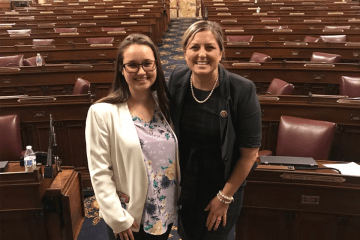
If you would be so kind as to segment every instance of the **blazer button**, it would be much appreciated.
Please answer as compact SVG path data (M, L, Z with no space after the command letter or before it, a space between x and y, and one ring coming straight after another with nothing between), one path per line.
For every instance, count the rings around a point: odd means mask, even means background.
M224 160L226 163L229 159L228 158L224 158Z

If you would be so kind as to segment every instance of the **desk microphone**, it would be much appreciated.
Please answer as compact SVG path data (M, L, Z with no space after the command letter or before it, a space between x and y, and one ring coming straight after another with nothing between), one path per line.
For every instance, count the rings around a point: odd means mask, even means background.
M52 178L53 176L52 156L52 150L54 131L53 123L52 114L50 114L50 121L49 138L49 142L47 155L47 159L44 171L44 177L47 178Z

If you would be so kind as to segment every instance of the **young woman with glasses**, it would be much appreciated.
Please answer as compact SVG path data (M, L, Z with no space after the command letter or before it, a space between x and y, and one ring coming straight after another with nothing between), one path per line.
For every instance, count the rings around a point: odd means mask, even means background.
M131 34L125 38L120 45L117 59L116 76L108 95L90 107L86 123L86 144L89 168L92 184L100 210L100 215L108 225L109 239L129 239L134 240L149 239L164 240L168 238L172 225L176 219L176 206L178 185L180 176L177 155L177 139L169 124L169 101L159 55L155 45L147 36L140 34Z

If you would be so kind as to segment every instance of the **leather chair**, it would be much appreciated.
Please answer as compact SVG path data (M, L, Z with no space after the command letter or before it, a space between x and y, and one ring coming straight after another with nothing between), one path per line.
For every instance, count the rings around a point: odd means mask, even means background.
M360 97L360 77L354 77L346 76L342 76L340 82L340 95L345 95L351 98Z
M254 36L249 36L233 35L234 36L229 35L227 36L227 40L229 43L244 42L251 42L253 40Z
M0 161L13 161L20 160L24 152L22 149L21 137L20 128L20 120L17 114L13 115L8 115L0 116Z
M52 44L54 40L55 39L33 39L33 46L47 46Z
M23 59L24 55L16 55L12 56L8 56L0 57L0 67L18 67L23 66Z
M322 39L318 37L317 37L307 36L304 38L304 42L318 42Z
M276 155L277 156L313 157L316 160L328 160L333 138L337 124L330 122L287 116L281 116L280 121L277 140ZM259 151L259 156L267 155L271 155L271 150Z
M75 33L77 32L77 28L54 28L55 33Z
M290 83L288 83L280 79L276 78L274 78L269 86L267 90L267 94L276 95L291 95L294 88L294 85Z
M114 37L103 37L99 38L86 38L87 42L91 44L109 44L113 42L114 41Z
M267 62L271 61L272 59L271 57L265 54L259 53L258 52L254 52L251 57L250 60L250 62L256 62L260 63Z
M341 58L341 55L335 54L324 53L318 52L313 52L310 62L313 63L336 63L340 62Z
M78 78L75 83L73 91L73 95L84 94L88 94L88 93L90 89L90 82L84 79L80 78Z
M26 66L36 66L36 56L28 58L27 58L23 60L23 65ZM41 57L43 66L45 63L45 61L42 55Z
M338 43L342 43L346 42L346 35L323 35L325 36L320 36L320 37L323 42Z

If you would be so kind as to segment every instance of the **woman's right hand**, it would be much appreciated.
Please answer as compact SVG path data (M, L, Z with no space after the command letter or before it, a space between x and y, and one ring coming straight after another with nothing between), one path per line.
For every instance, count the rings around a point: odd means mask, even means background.
M114 233L116 239L119 235L121 240L135 240L135 239L132 232L131 227L137 228L138 228L140 227L136 224L135 220L130 228L126 230L119 233Z

